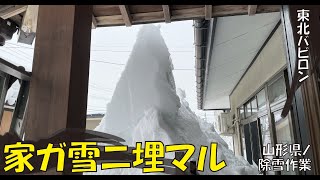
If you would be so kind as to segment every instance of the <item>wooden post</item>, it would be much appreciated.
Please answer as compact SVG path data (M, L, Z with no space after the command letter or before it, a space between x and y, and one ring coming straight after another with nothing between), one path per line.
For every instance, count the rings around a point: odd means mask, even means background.
M64 128L86 128L86 114L88 85L90 54L91 28L92 22L92 5L40 5L38 17L36 38L34 56L28 106L26 113L25 139L30 140L37 140L41 138L46 138L53 133Z

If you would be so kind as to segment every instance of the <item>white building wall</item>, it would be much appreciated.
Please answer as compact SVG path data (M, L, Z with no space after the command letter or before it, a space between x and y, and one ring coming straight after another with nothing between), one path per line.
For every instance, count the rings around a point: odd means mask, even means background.
M230 96L231 109L231 113L236 115L238 119L237 109L240 105L244 103L253 95L270 79L279 72L285 68L286 64L285 48L284 44L283 35L283 30L282 25L280 25L268 42L255 61L239 83L236 88ZM240 147L239 129L236 129L237 134L233 137L234 141L235 153L239 155L241 150Z

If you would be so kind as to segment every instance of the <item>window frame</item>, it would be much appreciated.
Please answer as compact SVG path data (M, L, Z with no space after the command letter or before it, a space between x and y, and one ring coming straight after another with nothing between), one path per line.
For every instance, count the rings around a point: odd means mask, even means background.
M261 131L260 118L267 115L269 126L269 130L271 143L274 147L277 142L277 137L275 123L275 119L273 114L274 112L282 110L286 101L287 97L288 88L290 88L287 83L288 80L284 73L287 71L283 70L278 73L268 81L262 86L252 95L243 103L236 109L238 109L240 122L239 125L241 129L247 124L257 120L258 126L259 142L261 149L261 157L263 156L262 153L263 144L261 136ZM286 90L286 96L274 102L270 103L269 92L270 86L279 80L281 78L283 78L283 82L285 86ZM249 116L246 115L246 109L244 109L244 118L240 118L240 107L246 107L246 104L251 102L254 98L257 105L258 112L256 114L252 114ZM296 140L292 114L290 110L288 115L289 121L290 135L293 143ZM260 109L258 106L258 99L257 95L262 92L266 95L264 96L265 100L265 107ZM243 156L243 140L241 135L242 131L240 129L239 134L240 136L241 152ZM252 111L252 105L250 103L251 111ZM251 142L251 137L250 140ZM246 150L247 152L247 147ZM251 143L252 146L252 142Z

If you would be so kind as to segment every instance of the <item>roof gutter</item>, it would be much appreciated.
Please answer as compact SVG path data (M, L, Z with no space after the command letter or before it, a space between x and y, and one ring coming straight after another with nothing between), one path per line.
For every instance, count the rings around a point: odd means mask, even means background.
M210 64L211 51L212 47L212 42L213 33L215 28L216 20L212 19L210 20L206 20L203 19L199 20L194 20L194 30L195 52L195 59L196 79L197 97L198 109L203 109L203 103L205 88L207 83L206 82L207 77L208 73L208 68Z

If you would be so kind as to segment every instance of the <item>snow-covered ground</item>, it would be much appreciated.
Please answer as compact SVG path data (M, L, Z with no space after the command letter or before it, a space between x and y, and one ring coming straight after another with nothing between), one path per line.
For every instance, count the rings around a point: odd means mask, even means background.
M168 49L161 35L159 27L152 25L145 25L140 30L138 34L137 39L125 68L117 85L111 100L107 107L106 115L95 130L112 134L124 138L128 146L134 146L135 142L156 141L162 141L165 145L174 144L182 144L186 143L195 145L197 151L193 154L192 159L197 160L200 146L210 146L210 142L218 142L218 147L217 162L225 160L227 166L220 171L213 173L209 168L209 158L207 158L205 165L205 171L199 174L258 174L257 167L251 165L241 157L236 157L230 149L228 149L227 144L217 133L212 125L203 121L190 109L186 100L186 95L184 91L180 89L176 89L174 78L172 72L173 67ZM98 172L89 174L142 174L142 170L133 168L129 169L118 169L100 171L98 167ZM173 158L172 154L166 154L168 158Z

